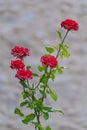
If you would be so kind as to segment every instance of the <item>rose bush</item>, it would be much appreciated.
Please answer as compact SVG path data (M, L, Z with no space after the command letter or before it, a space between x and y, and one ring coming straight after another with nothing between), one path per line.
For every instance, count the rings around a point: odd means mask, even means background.
M49 80L50 78L53 82L55 79L56 72L58 72L58 74L62 74L65 67L61 66L59 66L59 63L58 58L69 58L70 56L70 54L68 50L70 46L64 43L66 38L66 37L71 30L77 31L79 28L79 26L77 22L71 19L67 19L61 22L61 23L61 27L62 27L67 30L66 31L65 35L63 37L59 30L57 30L57 33L59 37L61 42L58 44L51 47L45 47L46 52L47 53L42 56L41 55L40 61L42 64L37 67L40 73L38 74L34 72L33 71L31 66L30 65L26 66L24 62L24 59L25 57L30 55L30 52L28 48L26 48L19 46L14 46L11 51L11 53L15 58L16 56L16 60L12 60L10 65L11 69L15 69L16 71L15 77L19 79L19 83L22 85L23 89L22 94L23 100L20 104L20 107L24 107L32 110L31 111L28 115L27 115L21 112L22 111L18 108L16 108L14 112L23 118L22 121L22 123L26 124L31 123L34 125L35 129L42 130L51 130L51 128L49 125L44 128L42 125L41 120L42 115L45 120L49 119L49 116L50 112L59 112L63 114L62 110L56 109L54 109L50 106L45 104L44 101L47 97L48 93L54 101L57 101L57 95L52 89L50 85L49 87ZM29 81L33 78L37 78L38 82L38 83L31 82ZM55 53L53 52L56 52L56 56L52 55Z

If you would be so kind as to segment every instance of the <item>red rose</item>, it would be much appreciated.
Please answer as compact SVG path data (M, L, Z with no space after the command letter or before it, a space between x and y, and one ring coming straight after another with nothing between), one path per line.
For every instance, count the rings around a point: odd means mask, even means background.
M29 70L23 69L19 69L21 70L18 70L15 76L16 77L22 81L29 79L32 79L32 72Z
M61 27L63 27L68 30L73 30L77 31L79 28L79 26L77 22L73 20L69 19L67 19L61 22Z
M47 57L49 58L49 65L51 68L55 68L57 66L58 62L56 58L57 57L51 56Z
M19 46L14 46L16 47L12 48L11 53L12 55L17 57L18 58L23 58L30 55L30 53L28 49L28 48L21 47Z
M48 60L48 56L42 56L40 60L41 61L43 65L48 66L49 65L48 62L49 64Z
M42 64L46 66L48 66L52 68L55 68L57 66L58 62L56 58L57 57L51 56L42 56L41 59Z
M12 60L11 63L10 67L13 69L22 69L26 66L25 65L21 60Z

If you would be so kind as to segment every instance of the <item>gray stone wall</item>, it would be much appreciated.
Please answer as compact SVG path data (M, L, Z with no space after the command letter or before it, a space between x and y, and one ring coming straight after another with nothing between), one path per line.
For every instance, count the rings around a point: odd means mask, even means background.
M47 124L51 125L53 130L87 130L87 32L87 0L0 0L0 130L25 130L23 129L30 130L28 129L35 130L31 125L26 126L21 123L21 119L17 116L13 114L14 108L19 106L19 102L21 101L21 93L22 89L18 82L19 81L13 77L15 73L9 68L10 64L10 60L13 58L10 54L11 48L15 45L25 46L29 48L31 52L31 57L26 59L26 64L29 64L33 66L34 71L39 62L40 56L44 54L44 50L43 47L47 45L51 45L56 44L59 40L56 33L56 29L60 27L60 22L67 18L75 19L79 24L80 28L78 32L70 32L69 36L66 40L66 43L69 43L71 47L70 49L71 55L70 59L65 59L59 62L62 66L63 65L70 67L70 70L65 70L63 75L57 75L55 82L50 84L53 86L53 90L58 93L59 97L59 101L54 102L49 98L47 99L47 103L55 107L64 111L65 115L63 116L60 114L54 114L50 115L50 119L46 122L43 121L44 126Z

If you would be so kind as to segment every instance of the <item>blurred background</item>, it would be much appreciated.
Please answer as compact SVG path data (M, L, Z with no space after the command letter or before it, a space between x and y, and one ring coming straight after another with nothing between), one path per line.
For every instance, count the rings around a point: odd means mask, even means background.
M53 130L87 130L87 0L0 0L0 130L25 130L23 129L30 130L28 129L35 130L30 124L28 126L21 124L21 118L13 113L15 107L19 107L19 103L22 99L21 98L21 92L22 90L17 79L14 78L15 72L9 68L10 64L10 60L14 58L10 54L12 46L18 45L30 48L31 56L32 57L26 58L26 63L33 66L33 71L35 71L38 64L40 64L39 59L44 53L44 46L52 45L56 44L59 40L55 29L60 29L64 33L65 30L61 29L60 26L61 21L70 18L76 20L80 25L79 31L75 32L70 32L65 42L71 46L70 50L71 56L69 59L59 60L59 64L72 68L69 70L65 70L63 75L57 75L54 83L51 83L52 89L59 95L59 99L56 103L49 98L47 100L48 105L51 105L56 108L62 109L65 114L63 115L59 113L50 115L50 119L46 122L42 121L44 126L50 124Z

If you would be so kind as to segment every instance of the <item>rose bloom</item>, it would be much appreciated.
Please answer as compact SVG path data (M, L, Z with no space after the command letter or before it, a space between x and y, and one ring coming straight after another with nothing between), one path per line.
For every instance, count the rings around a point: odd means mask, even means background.
M11 54L16 57L21 59L25 57L30 55L30 53L28 49L28 48L21 47L19 46L15 46L13 49L12 47Z
M23 69L25 66L24 62L23 62L20 60L12 60L11 63L10 67L13 69Z
M52 68L55 68L57 66L58 62L56 58L57 57L51 56L42 56L40 61L41 61L43 65L48 66Z
M29 70L23 69L19 69L21 70L18 70L15 76L16 77L22 81L29 79L32 79L32 72Z
M63 27L68 30L73 30L77 31L79 28L79 26L77 22L71 19L67 19L61 22L61 27Z

